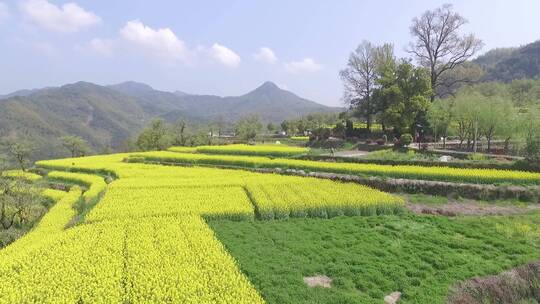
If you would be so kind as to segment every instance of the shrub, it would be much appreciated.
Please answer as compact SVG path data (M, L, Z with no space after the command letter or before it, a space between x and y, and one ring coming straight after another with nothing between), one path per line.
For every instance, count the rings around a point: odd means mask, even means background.
M408 133L405 133L401 135L399 141L401 145L406 147L406 146L410 145L413 141L413 139L412 135Z
M528 136L525 149L525 155L530 167L535 168L540 168L540 135L535 135L537 136L532 135L534 136Z
M479 161L483 161L487 160L487 157L484 155L480 153L471 153L473 154L469 154L467 157L468 160Z

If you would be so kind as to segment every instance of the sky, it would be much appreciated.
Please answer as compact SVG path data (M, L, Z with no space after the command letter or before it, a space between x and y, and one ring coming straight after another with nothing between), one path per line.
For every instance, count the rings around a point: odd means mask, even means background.
M411 20L425 11L449 2L469 22L462 33L473 33L485 42L482 52L493 48L523 45L540 39L540 22L537 16L540 9L540 0L458 0L454 1L422 0L338 0L334 1L318 0L230 0L226 1L136 0L0 0L0 94L6 94L16 90L56 86L79 81L87 81L105 85L131 80L146 83L159 90L227 96L244 94L266 81L270 81L301 96L326 105L342 105L342 84L338 74L345 65L350 52L365 39L377 44L388 42L393 43L398 57L409 57L406 48L412 38L409 32Z

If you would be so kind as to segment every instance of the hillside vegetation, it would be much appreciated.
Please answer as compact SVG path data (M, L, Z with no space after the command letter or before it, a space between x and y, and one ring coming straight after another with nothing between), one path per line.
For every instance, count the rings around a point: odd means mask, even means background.
M539 77L540 77L540 41L538 41L516 48L496 49L490 51L473 61L481 66L487 71L484 80L509 82L516 79L529 78L533 79Z
M247 94L236 97L225 97L183 94L159 91L140 83L129 82L106 87L84 82L80 82L60 87L18 92L8 95L6 99L0 100L0 140L14 139L31 141L35 147L34 159L54 158L67 155L60 140L61 136L74 135L86 141L94 152L126 150L126 140L134 138L152 118L161 117L170 122L182 120L198 124L216 122L232 124L241 117L250 114L257 114L262 122L279 123L285 119L294 118L314 112L334 112L340 109L318 104L281 89L271 82L267 82Z

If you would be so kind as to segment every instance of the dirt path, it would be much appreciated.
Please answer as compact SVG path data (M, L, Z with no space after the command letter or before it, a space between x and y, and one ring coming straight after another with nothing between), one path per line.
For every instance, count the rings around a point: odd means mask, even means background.
M351 157L353 158L362 157L368 154L370 152L365 151L355 150L345 150L343 151L336 151L333 156L344 157ZM331 156L331 154L327 153L323 155L330 156Z
M512 206L505 206L482 204L472 201L465 202L451 202L444 204L437 205L429 204L407 203L406 207L413 212L419 214L426 214L448 216L468 215L468 216L503 215L523 214L533 211L540 211L540 205L529 205L524 207Z

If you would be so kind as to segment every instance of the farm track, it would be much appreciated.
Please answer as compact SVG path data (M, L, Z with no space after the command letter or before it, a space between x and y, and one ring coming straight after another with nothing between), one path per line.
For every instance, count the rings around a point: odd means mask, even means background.
M407 203L405 208L416 214L436 215L453 217L454 216L493 216L516 215L540 211L540 205L529 205L525 207L511 206L503 206L483 204L475 202L469 201L467 202L451 202L444 204L436 205L417 203Z

